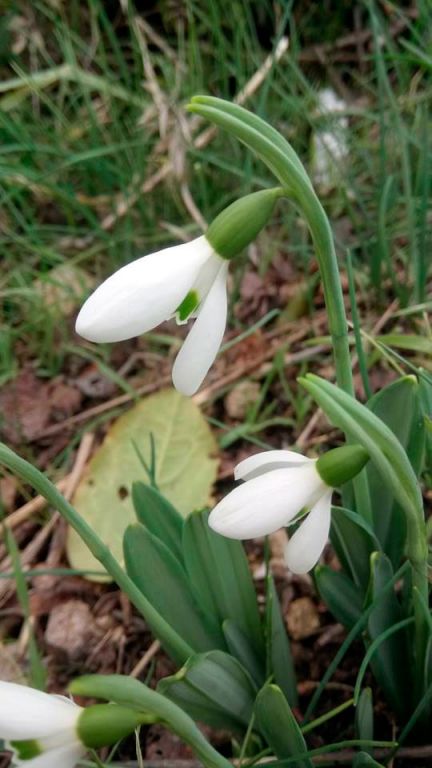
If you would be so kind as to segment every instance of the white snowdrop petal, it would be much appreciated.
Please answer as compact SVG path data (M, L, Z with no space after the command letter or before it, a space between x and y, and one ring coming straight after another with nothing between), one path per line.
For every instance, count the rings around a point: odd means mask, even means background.
M212 529L225 536L236 539L248 539L272 533L286 524L304 507L312 505L323 492L324 487L313 462L299 466L273 470L252 479L232 491L211 511L209 518L209 524Z
M81 708L70 701L37 690L23 685L0 681L0 738L8 741L44 738L61 731L74 730Z
M200 270L212 254L212 249L204 235L193 241L161 250L138 259L123 267L104 281L86 301L79 314L76 323L76 333L93 342L112 342L124 340L141 334L155 327L172 315L183 300L194 283Z
M322 496L313 507L294 534L289 540L285 550L285 558L288 568L296 574L304 574L311 570L318 561L328 539L331 519L331 502L332 490Z
M75 768L76 764L85 753L85 749L79 743L63 746L42 754L30 760L20 761L15 759L11 765L21 766L28 768Z
M270 450L264 452L258 453L242 461L235 467L234 474L235 479L247 481L264 473L272 470L287 467L297 466L313 461L299 453L287 450Z
M192 327L179 352L175 361L172 372L172 377L175 388L184 395L191 395L195 393L203 381L216 356L223 338L226 325L227 309L226 281L228 269L228 263L224 263L221 267Z

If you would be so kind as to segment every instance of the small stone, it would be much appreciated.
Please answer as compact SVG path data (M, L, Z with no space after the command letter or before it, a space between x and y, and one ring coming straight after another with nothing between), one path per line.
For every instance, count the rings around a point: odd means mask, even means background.
M260 390L260 386L258 382L244 380L237 384L228 394L225 399L225 408L228 415L232 418L240 420L244 419L250 407L255 403L259 396Z
M45 635L46 643L54 653L65 656L72 661L84 656L100 636L100 632L88 605L82 601L76 600L70 600L54 606L51 611L47 625Z
M285 617L290 636L295 640L299 640L310 636L316 633L320 627L320 621L316 605L309 597L302 597L295 600L289 604Z

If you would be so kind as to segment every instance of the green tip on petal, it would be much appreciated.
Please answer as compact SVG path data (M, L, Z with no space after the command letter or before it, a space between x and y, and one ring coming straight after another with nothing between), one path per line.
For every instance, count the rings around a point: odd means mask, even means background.
M369 454L362 446L355 444L340 447L327 452L317 460L316 468L323 481L331 488L338 488L356 476L363 468L369 459Z
M38 741L34 740L25 740L23 741L13 741L9 742L10 747L14 750L18 759L22 761L30 760L41 755L43 751L39 745Z
M220 213L210 225L206 233L206 238L214 250L221 258L229 260L234 257L253 241L266 224L272 214L277 199L285 195L285 191L280 187L263 190L245 196L237 200Z
M200 302L200 298L196 290L190 290L187 294L181 303L176 310L176 314L180 323L185 322L190 316L198 306Z
M132 733L142 724L157 721L154 717L145 713L141 713L116 704L97 704L83 710L78 720L77 730L80 741L88 748L95 749L114 744Z

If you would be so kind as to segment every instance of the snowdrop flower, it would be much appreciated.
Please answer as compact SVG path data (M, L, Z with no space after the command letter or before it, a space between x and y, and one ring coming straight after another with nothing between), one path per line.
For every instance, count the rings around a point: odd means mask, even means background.
M260 453L240 462L235 469L235 479L245 481L243 485L236 488L223 499L210 513L209 524L212 529L228 538L239 539L249 539L269 534L297 519L301 512L308 512L286 546L285 557L288 567L295 573L305 573L313 568L320 556L328 539L331 517L331 500L334 489L353 477L360 471L368 459L368 454L358 445L331 450L318 459L310 459L292 451L277 450Z
M341 167L344 161L349 156L348 135L348 119L343 114L347 107L346 102L340 99L331 88L327 88L317 93L319 111L327 120L328 128L318 130L313 134L312 152L313 170L315 181L327 187L337 183L342 174Z
M227 316L227 288L228 262L253 240L266 223L282 190L277 188L251 194L233 203L214 220L206 233L191 242L167 248L136 260L118 270L96 289L83 305L76 322L76 332L92 342L114 342L124 340L147 332L173 316L182 324L195 317L195 322L176 359L172 373L174 386L183 394L191 395L199 388L215 358L223 338Z
M30 768L73 768L89 749L112 744L135 730L145 719L141 714L121 706L110 704L95 705L84 709L65 697L45 693L35 689L9 682L0 682L0 738L6 742L6 748L13 752L12 765Z
M84 710L66 698L48 694L25 686L7 682L0 682L0 738L6 742L6 746L14 752L13 765L26 765L31 768L73 768L78 760L86 753L87 749L80 740L77 729L79 716Z

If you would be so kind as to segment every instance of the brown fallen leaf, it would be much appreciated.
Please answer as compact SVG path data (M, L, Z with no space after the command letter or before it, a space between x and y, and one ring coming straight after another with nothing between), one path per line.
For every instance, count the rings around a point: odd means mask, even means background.
M0 425L1 434L6 441L16 444L23 440L32 440L47 426L50 414L50 407L47 383L37 378L33 370L29 367L22 370L14 380L5 385L0 393L0 411L2 418Z
M21 669L15 658L11 648L0 643L0 680L4 682L25 683L25 678Z

